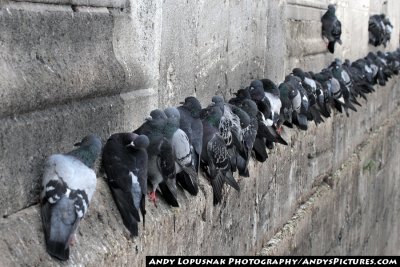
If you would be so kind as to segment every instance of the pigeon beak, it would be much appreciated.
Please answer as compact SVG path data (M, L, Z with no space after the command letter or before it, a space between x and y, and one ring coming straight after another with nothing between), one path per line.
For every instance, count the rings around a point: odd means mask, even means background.
M126 146L127 147L135 147L135 145L133 141Z
M79 143L75 143L74 146L81 146L82 142L77 142Z
M153 118L151 116L147 116L146 118L145 116L145 121L151 121Z
M179 102L179 104L184 105L186 103L184 102Z

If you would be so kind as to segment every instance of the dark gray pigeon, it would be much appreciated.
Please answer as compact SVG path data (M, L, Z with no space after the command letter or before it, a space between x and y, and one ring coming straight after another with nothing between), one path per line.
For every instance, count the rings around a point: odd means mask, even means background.
M150 142L147 149L148 157L148 180L152 185L152 191L150 194L150 199L156 206L156 191L159 187L160 183L176 179L175 166L175 159L171 143L164 136L164 129L167 122L167 117L163 110L157 109L150 112L150 117L146 118L146 122L136 130L134 132L137 134L142 134L147 136ZM176 191L170 191L168 187L164 185L162 192L163 198L171 205L175 207L179 206L176 196Z
M95 191L96 185L96 174L92 169L95 161L101 151L102 145L100 139L93 135L88 135L79 143L75 144L78 148L66 154L54 154L47 158L44 168L44 173L42 179L42 191L40 196L41 202L41 215L46 243L47 252L52 256L60 260L69 260L69 246L74 243L75 237L74 235L78 227L81 220L87 212L90 201Z
M196 170L195 163L193 156L193 148L190 144L189 139L185 132L179 128L180 118L180 114L177 108L171 107L164 110L164 111L168 118L168 122L164 131L165 137L168 139L172 146L175 158L175 166L177 177L182 177L181 183L182 187L188 191L191 195L197 195L198 191L198 178ZM174 181L170 181L171 184ZM172 184L171 186L176 186Z
M257 134L258 128L258 120L257 115L258 111L256 103L250 99L245 99L241 102L240 107L249 115L250 119L250 124L243 131L243 153L241 150L242 156L246 161L246 170L251 156L251 152L253 148ZM265 149L265 147L262 148Z
M149 144L149 140L147 136L143 135L138 135L134 133L117 133L110 136L103 150L102 157L102 165L107 176L107 180L113 197L122 218L124 224L130 232L132 236L138 236L138 222L140 222L139 209L143 217L143 224L145 221L145 200L147 192L147 176L148 156L146 150Z
M326 13L321 17L322 27L322 36L327 38L328 42L328 50L332 53L334 53L334 47L336 42L337 42L342 45L342 42L340 38L341 36L341 23L338 19L335 14L336 9L334 5L330 4Z

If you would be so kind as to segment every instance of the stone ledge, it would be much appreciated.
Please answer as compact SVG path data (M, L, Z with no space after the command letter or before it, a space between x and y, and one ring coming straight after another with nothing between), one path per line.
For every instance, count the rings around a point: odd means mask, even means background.
M173 210L161 200L157 209L151 203L147 203L146 229L140 229L140 236L132 240L121 222L120 218L102 174L99 175L98 186L87 217L82 223L78 236L79 242L71 251L71 259L62 266L70 266L82 264L86 266L133 264L139 266L144 266L145 255L254 255L287 223L303 201L308 199L318 184L330 183L333 192L323 196L311 210L313 215L306 220L304 225L301 221L294 235L297 239L289 239L288 244L279 245L276 253L306 254L335 253L345 254L353 240L349 239L343 249L336 245L338 236L345 242L344 235L356 230L346 226L342 229L334 228L335 225L360 225L358 202L369 216L380 217L373 210L379 210L382 204L399 197L391 193L382 199L382 192L391 192L400 175L388 175L393 183L387 183L374 195L373 188L380 186L379 179L375 181L375 173L384 178L386 174L379 171L392 167L391 156L396 150L396 146L381 145L389 140L380 138L379 130L370 133L348 134L348 130L354 127L361 130L355 120L366 120L380 108L381 114L367 123L368 127L384 129L384 136L399 135L381 119L389 117L396 123L400 111L396 101L384 108L380 107L397 87L384 88L372 95L364 112L354 113L359 115L346 118L342 115L335 116L321 127L310 126L309 131L286 130L285 136L290 143L288 147L279 146L270 153L270 158L263 164L251 161L250 178L239 178L241 193L226 187L222 204L216 207L212 206L212 194L210 184L200 176L200 191L198 197L193 197L180 190L178 197L181 207ZM12 264L14 259L18 258L18 264L50 266L58 263L45 253L38 206L33 206L0 220L0 229L3 234L0 240L0 249L3 249L4 261ZM370 159L383 161L381 167L369 175L362 169ZM371 183L364 183L357 179L359 172L363 172ZM315 241L304 236L311 228L315 234ZM338 170L334 179L325 178L336 170ZM327 222L334 222L331 228L324 229ZM373 224L365 224L363 232L367 231ZM349 146L346 151L338 153L342 146ZM345 142L337 137L346 134ZM376 205L372 204L376 196L379 200ZM325 242L323 247L318 242L321 238ZM394 223L390 217L387 223ZM349 140L355 141L350 147ZM383 151L374 154L370 151ZM133 97L124 97L129 101ZM310 153L317 156L308 157ZM356 152L358 157L351 156ZM363 251L368 252L368 247Z
M17 2L38 3L44 4L59 5L66 5L81 6L100 7L119 8L123 8L127 7L127 2L130 0L11 0Z

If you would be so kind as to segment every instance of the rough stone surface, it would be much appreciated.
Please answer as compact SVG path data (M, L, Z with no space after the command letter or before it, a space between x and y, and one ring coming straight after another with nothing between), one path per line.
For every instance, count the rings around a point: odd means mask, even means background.
M367 21L370 14L385 12L395 26L400 23L400 2L395 0L335 1L343 28L343 46L338 45L334 55L327 53L320 31L320 18L331 1L299 0L257 1L213 1L209 0L181 1L108 1L30 0L24 1L0 1L0 200L2 204L0 208L0 255L5 266L78 266L127 265L144 266L144 255L256 255L263 249L264 255L297 254L398 254L400 222L399 194L396 190L400 176L398 146L398 132L400 93L398 78L381 87L348 118L343 114L337 114L318 127L312 124L307 132L284 128L284 137L289 143L288 147L279 146L270 151L270 158L263 164L251 161L250 178L239 178L240 193L226 187L223 203L213 208L211 187L202 176L199 196L193 197L180 190L178 197L181 207L174 210L161 201L157 209L148 203L145 229L141 228L139 238L131 239L123 225L102 173L98 171L98 186L87 216L80 226L77 245L71 248L71 260L62 265L50 257L45 251L37 200L43 161L49 154L71 150L72 144L90 132L98 134L104 142L111 133L132 130L141 124L145 116L154 108L175 105L189 95L196 95L205 106L216 92L230 98L231 92L248 85L251 79L267 77L279 83L295 66L317 72L336 57L354 59L379 49L368 45ZM388 50L394 50L399 44L399 27L395 27Z

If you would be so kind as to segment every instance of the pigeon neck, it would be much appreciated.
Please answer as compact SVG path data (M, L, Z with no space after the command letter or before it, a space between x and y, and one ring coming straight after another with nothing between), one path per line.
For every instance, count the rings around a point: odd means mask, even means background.
M90 147L80 147L68 153L68 155L70 155L78 159L88 167L91 168L93 168L94 163L100 151L98 151L98 149L92 146L88 146Z

